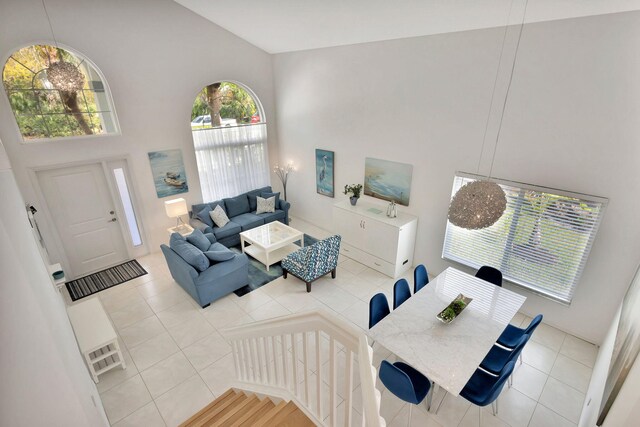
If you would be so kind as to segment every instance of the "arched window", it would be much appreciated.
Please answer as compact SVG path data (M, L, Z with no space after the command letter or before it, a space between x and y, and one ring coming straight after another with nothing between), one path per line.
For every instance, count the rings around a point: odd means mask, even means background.
M107 85L94 65L80 55L58 47L46 45L33 45L19 49L10 56L4 66L2 75L4 87L24 141L52 138L118 133L118 127Z
M201 187L204 201L208 202L236 195L250 190L269 185L269 169L267 151L267 132L261 107L257 99L248 89L236 83L224 81L205 86L198 94L194 102L191 115L191 126Z

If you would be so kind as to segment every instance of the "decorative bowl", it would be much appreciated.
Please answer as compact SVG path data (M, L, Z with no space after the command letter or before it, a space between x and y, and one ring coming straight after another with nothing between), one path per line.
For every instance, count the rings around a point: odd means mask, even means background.
M52 273L52 277L56 280L60 280L60 279L64 278L64 272L61 270L59 270Z
M472 298L464 296L463 294L459 294L451 303L436 316L438 320L446 324L451 323L467 306L472 300Z

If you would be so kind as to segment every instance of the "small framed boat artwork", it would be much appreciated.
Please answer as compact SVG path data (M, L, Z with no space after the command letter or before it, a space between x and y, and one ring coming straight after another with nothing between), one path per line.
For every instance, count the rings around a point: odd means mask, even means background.
M183 160L181 150L177 149L171 149L173 150L156 151L148 153L151 169L158 199L182 193L188 192L188 184Z

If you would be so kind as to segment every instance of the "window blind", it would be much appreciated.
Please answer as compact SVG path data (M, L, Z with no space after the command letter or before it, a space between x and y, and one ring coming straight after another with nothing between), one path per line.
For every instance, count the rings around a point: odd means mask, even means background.
M501 219L490 227L479 230L466 230L447 222L442 257L476 269L485 264L500 269L504 279L562 303L570 304L585 265L608 201L604 198L495 179L505 192L507 199L507 207ZM454 179L452 197L464 184L481 178L471 174L457 173Z

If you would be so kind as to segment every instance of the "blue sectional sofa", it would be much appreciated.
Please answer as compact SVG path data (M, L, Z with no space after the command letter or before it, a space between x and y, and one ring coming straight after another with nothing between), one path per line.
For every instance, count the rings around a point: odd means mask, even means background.
M288 226L289 220L288 212L291 204L279 198L279 193L272 193L272 187L268 186L240 194L232 198L227 198L212 202L192 205L190 224L194 229L198 229L205 233L212 233L218 242L228 247L234 246L240 243L239 233L273 221L280 221ZM266 198L276 194L276 212L256 214L256 197L258 196ZM215 209L216 205L220 205L225 211L230 220L223 228L217 227L210 218L209 212Z
M191 244L182 236L177 233L173 233L170 240L170 246L162 244L161 249L166 259L172 277L202 308L206 307L212 302L248 284L248 257L243 254L236 254L223 245L217 242L213 234L205 234L206 239L197 246ZM212 261L204 254L212 252L217 256L221 256L226 260ZM190 237L186 237L191 241Z

